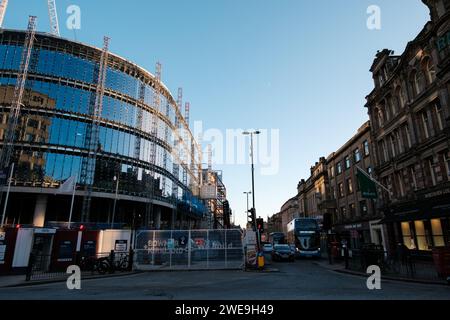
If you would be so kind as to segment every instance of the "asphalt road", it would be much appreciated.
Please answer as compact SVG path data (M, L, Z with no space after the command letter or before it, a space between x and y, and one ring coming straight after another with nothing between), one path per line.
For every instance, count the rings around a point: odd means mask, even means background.
M450 300L450 286L428 285L390 281L382 281L382 290L376 291L367 290L365 277L361 277L337 273L316 265L313 261L304 260L293 263L277 263L274 267L278 268L281 272L263 273L250 273L239 271L167 272L144 273L121 277L99 279L82 281L82 290L69 291L64 283L57 283L24 287L0 289L0 300L7 300L12 299L75 300L79 299L90 300L100 299L161 300L169 299L182 300L293 300L360 300L373 299L380 300L403 299L409 300L420 299L431 299Z

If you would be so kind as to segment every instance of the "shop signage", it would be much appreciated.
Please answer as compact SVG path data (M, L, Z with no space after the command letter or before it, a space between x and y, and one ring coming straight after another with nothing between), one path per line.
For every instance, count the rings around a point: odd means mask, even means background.
M448 47L450 44L450 30L447 34L442 37L439 38L437 42L437 46L439 51L441 51Z
M347 230L362 228L362 224L354 224L350 225L346 225L344 228Z
M247 265L255 266L257 263L257 257L256 246L254 245L249 245L247 246L246 255L246 259Z
M439 196L450 194L450 188L446 188L448 189L445 189L429 193L425 194L424 197L425 198L427 199Z
M35 234L56 234L56 229L40 228L36 229L34 231Z
M250 246L251 245L256 245L256 232L252 231L247 231L245 235L245 241L246 245Z
M94 256L96 253L96 241L93 241L89 240L91 241L86 241L83 245L83 253L88 256Z
M57 261L60 262L68 262L72 261L73 251L74 253L74 247L72 241L64 241L60 243L59 248L59 255Z
M115 243L115 251L118 252L124 252L128 250L127 245L128 241L126 240L116 240Z

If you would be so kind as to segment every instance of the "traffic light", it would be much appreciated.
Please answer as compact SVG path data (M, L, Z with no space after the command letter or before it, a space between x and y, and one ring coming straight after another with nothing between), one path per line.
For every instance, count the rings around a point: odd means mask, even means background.
M265 232L264 231L264 220L261 218L260 218L256 220L257 224L257 230L261 233Z
M248 221L251 225L251 226L255 227L256 219L255 220L256 216L256 210L252 208L253 209L248 210Z

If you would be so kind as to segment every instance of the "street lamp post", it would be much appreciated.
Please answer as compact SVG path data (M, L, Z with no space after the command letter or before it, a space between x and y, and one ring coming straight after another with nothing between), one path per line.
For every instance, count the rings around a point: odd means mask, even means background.
M258 135L262 132L258 131L246 131L242 133L245 135L249 135L251 143L250 147L251 151L251 160L252 182L252 198L253 202L252 215L253 229L256 233L257 237L257 250L259 251L261 247L260 242L260 237L256 224L256 216L255 195L255 191L254 166L254 150L253 137L254 135Z
M114 176L114 181L116 181L116 186L114 202L113 207L113 211L111 225L111 229L113 229L115 220L116 208L117 200L118 196L119 182L119 178L118 176Z
M253 214L254 230L256 230L256 220L255 195L255 191L254 166L254 150L253 137L254 135L258 135L262 132L258 131L246 131L242 133L245 135L250 135L251 147L250 145L251 153L251 161L252 181L252 192L253 210Z

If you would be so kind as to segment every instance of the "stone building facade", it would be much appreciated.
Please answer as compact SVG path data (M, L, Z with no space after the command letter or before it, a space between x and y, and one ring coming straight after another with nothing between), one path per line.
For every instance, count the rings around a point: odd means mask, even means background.
M430 9L431 19L415 39L409 42L404 52L400 56L387 49L378 52L371 68L375 85L374 89L367 97L367 107L371 123L371 132L374 148L375 174L377 178L391 192L381 192L377 209L385 216L384 220L389 240L389 249L394 250L399 243L405 244L408 248L427 254L434 246L442 246L450 243L450 155L449 151L450 119L449 93L450 89L450 2L442 0L422 0Z
M350 243L352 248L358 248L365 243L374 243L380 245L385 245L385 235L382 227L379 223L381 219L380 213L376 209L376 201L372 199L367 199L363 198L359 185L357 176L358 170L362 170L369 175L373 175L373 163L372 158L373 154L371 137L370 132L370 123L366 122L349 141L344 144L340 149L330 155L327 159L327 163L329 183L329 195L328 202L323 204L331 211L333 230L341 239L345 239Z
M327 195L329 184L327 170L326 158L321 158L311 169L311 176L306 180L301 180L298 186L298 195L299 211L300 217L310 217L318 219L320 223L322 222L327 209L322 204L327 199Z

